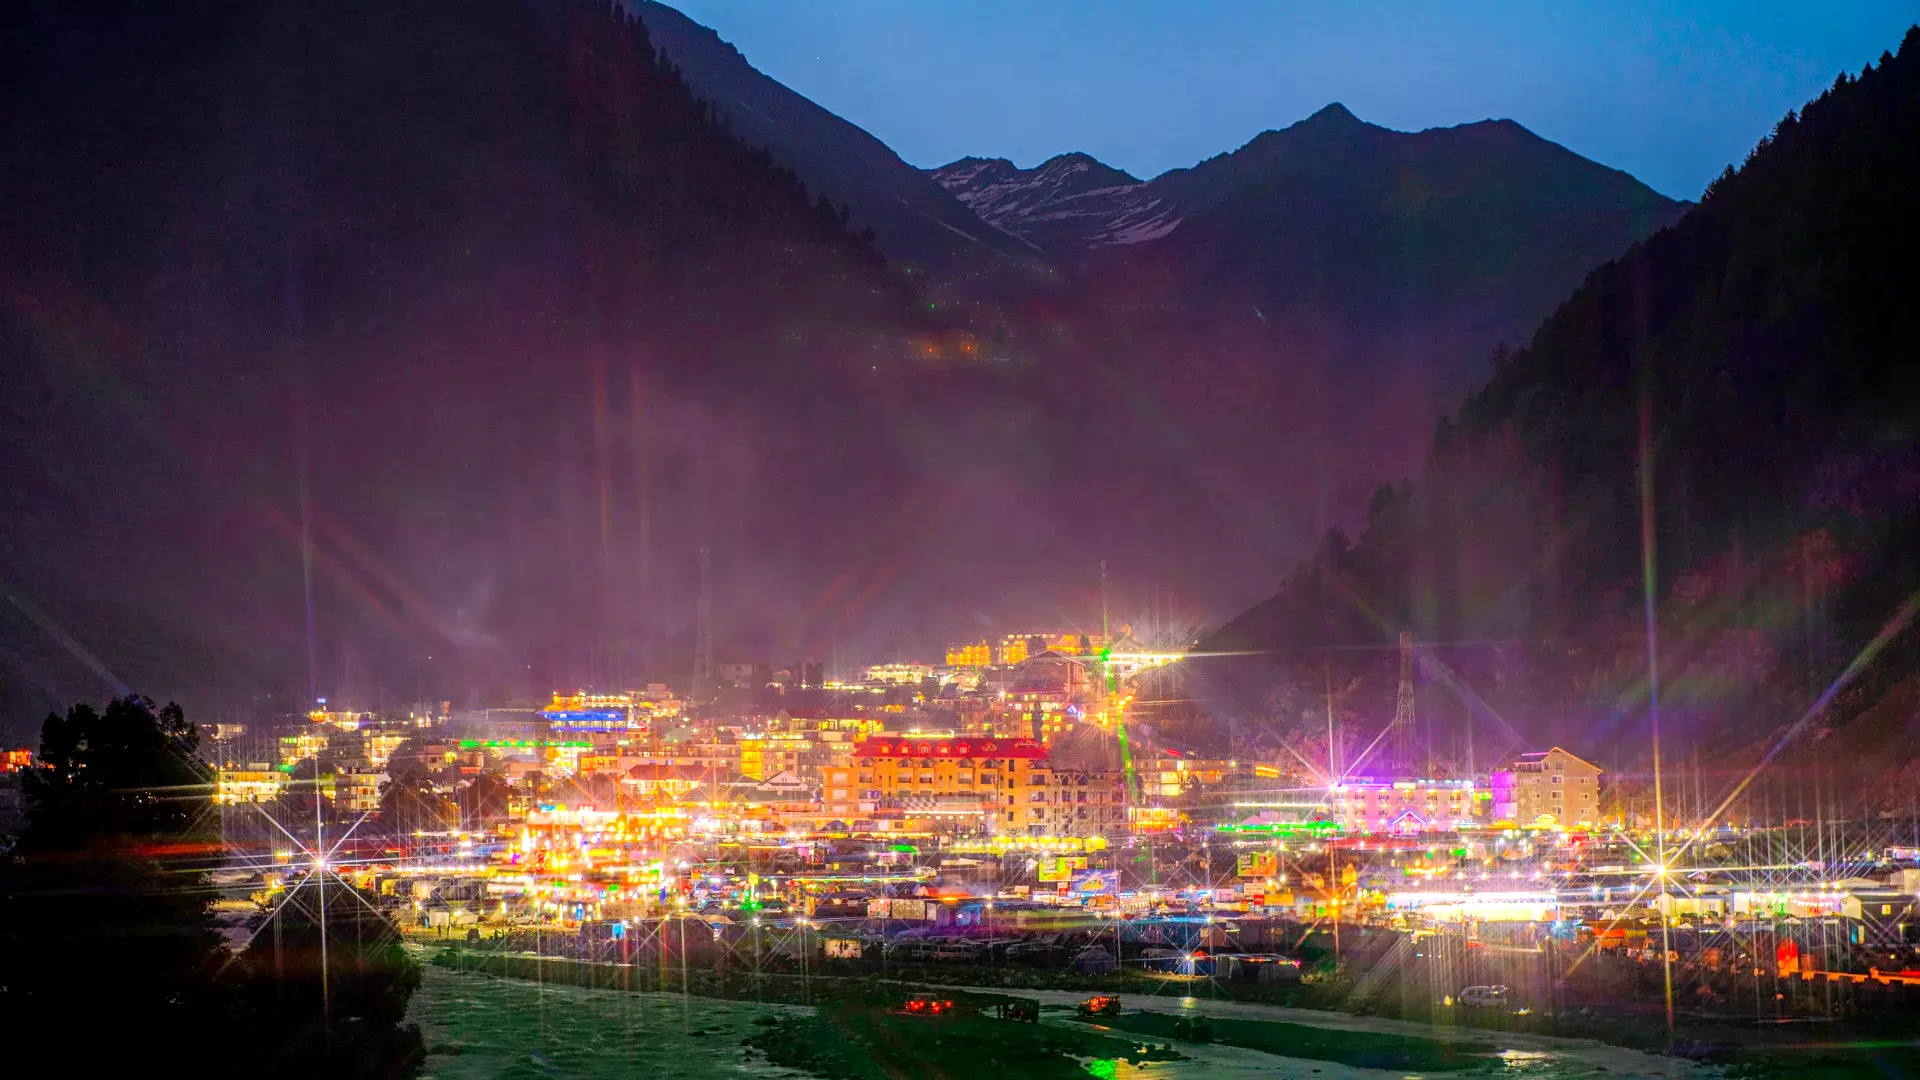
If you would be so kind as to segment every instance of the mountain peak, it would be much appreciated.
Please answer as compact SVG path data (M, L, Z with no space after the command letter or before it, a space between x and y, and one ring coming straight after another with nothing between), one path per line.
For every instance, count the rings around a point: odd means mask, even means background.
M1042 176L1062 177L1086 174L1073 185L1077 190L1085 190L1091 187L1111 187L1139 184L1140 180L1122 170L1114 168L1083 152L1075 151L1057 155L1043 162L1031 172Z
M1359 125L1364 123L1343 104L1337 101L1327 104L1300 123L1339 124Z

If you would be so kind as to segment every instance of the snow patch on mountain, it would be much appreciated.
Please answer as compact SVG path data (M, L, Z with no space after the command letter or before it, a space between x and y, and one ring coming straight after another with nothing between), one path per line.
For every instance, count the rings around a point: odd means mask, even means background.
M1081 152L1057 156L1031 169L1021 169L1003 158L964 158L930 172L934 179L983 220L1008 233L1053 252L1116 244L1130 244L1163 236L1179 223L1159 199L1148 194L1146 184Z

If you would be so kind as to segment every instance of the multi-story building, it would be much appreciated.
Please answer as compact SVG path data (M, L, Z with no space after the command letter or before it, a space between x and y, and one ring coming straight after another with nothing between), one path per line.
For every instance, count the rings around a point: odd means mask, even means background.
M729 776L740 771L741 743L713 737L697 738L668 738L649 739L627 748L626 754L644 763L668 765L696 770L718 776Z
M1125 763L1116 735L1091 727L1083 727L1048 746L1052 768L1051 808L1046 836L1117 836L1129 832Z
M993 649L990 643L986 641L949 644L946 649L945 660L946 666L952 668L980 668L990 666L993 662Z
M664 684L652 683L643 690L631 690L614 693L595 693L582 690L569 695L556 691L550 704L539 714L553 734L563 737L586 737L644 731L680 716L684 705Z
M377 770L384 769L390 760L392 755L409 737L406 733L400 731L382 730L366 730L361 733L366 761L369 766Z
M933 665L904 662L892 662L867 666L862 673L862 680L869 685L887 685L916 686L934 677Z
M1490 776L1494 819L1518 824L1591 825L1600 819L1598 790L1601 769L1557 746L1548 750L1522 754Z
M714 772L690 766L666 764L655 762L643 762L630 767L621 781L623 790L642 802L670 802L685 796L697 788L705 787L717 791L721 780L730 779L732 774Z
M1065 836L1119 835L1128 831L1127 806L1124 771L1102 769L1073 769L1057 767L1052 771L1051 807L1046 835Z
M1478 821L1483 815L1487 793L1469 780L1406 779L1386 781L1347 779L1329 792L1331 816L1350 834L1400 834L1449 831Z
M379 808L381 787L388 781L388 775L383 769L357 766L338 773L335 784L336 807L340 812L354 814L378 812Z
M1004 717L1020 725L1046 746L1086 722L1090 706L1099 695L1082 662L1061 655L1042 655L1027 661L1020 669L1005 694L1001 708Z
M555 736L582 737L605 733L622 733L631 729L634 706L633 695L628 693L610 694L596 694L581 690L569 696L556 691L550 704L539 713L550 725L549 729Z
M979 814L980 823L996 833L1046 836L1053 821L1053 776L1044 748L1032 739L891 737L882 735L855 743L851 763L826 769L824 803L838 805L865 801L909 810L948 810Z
M1175 801L1197 793L1200 789L1218 786L1234 776L1240 769L1238 762L1222 759L1201 758L1166 749L1151 755L1143 754L1134 762L1143 798L1153 801Z
M217 769L214 802L221 804L232 804L270 801L278 796L286 786L289 778L286 773L273 768L270 763L261 762L234 768Z
M314 724L331 726L339 730L348 731L358 730L364 722L369 722L375 719L373 714L345 709L329 709L325 698L319 698L318 707L308 712L308 720Z
M331 736L323 729L310 729L291 735L281 736L279 740L280 754L280 763L284 765L294 765L325 752L328 748Z
M789 771L811 784L823 781L822 770L832 764L843 763L851 757L853 746L863 737L879 734L882 722L870 716L835 717L819 712L783 710L767 721L765 733L744 735L739 742L739 771L750 779L763 780Z

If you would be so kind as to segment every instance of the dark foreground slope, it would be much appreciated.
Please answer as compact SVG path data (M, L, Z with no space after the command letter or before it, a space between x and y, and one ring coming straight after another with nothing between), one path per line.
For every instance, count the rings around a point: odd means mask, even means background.
M833 440L779 446L782 416L861 428L833 388L891 356L909 304L873 249L764 153L729 137L633 22L591 2L350 2L317 8L235 0L154 9L11 5L0 33L0 470L6 477L0 557L7 692L34 705L124 684L237 709L318 686L463 689L638 670L660 611L689 611L696 546L767 527L794 506L779 494L844 464ZM780 581L841 537L801 534L738 588ZM861 462L870 480L886 483L885 460Z
M1909 33L1900 51L1792 114L1684 219L1594 273L1437 433L1426 472L1415 484L1381 488L1357 543L1336 534L1272 597L1215 634L1213 648L1258 650L1264 657L1215 664L1213 674L1249 731L1281 738L1308 711L1324 720L1324 686L1358 726L1373 730L1393 712L1392 639L1404 627L1429 643L1421 699L1440 758L1461 756L1464 717L1472 715L1482 756L1521 740L1562 742L1618 765L1642 756L1650 711L1643 585L1657 606L1661 712L1678 746L1705 745L1731 770L1736 746L1771 747L1804 716L1803 737L1843 723L1920 663L1904 606L1920 582L1920 388L1911 314L1920 213L1910 195L1920 183L1920 32ZM1820 696L1857 656L1866 660L1828 703Z

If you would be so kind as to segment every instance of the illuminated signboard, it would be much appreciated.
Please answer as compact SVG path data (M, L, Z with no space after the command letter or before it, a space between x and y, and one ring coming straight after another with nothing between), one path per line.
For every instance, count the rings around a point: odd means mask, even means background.
M627 712L623 709L570 709L560 710L550 709L541 713L556 730L583 732L614 732L627 730L628 724Z
M1070 880L1070 891L1077 894L1089 896L1098 895L1111 895L1119 891L1119 870L1074 870Z
M1088 861L1085 856L1060 856L1058 857L1043 857L1038 862L1038 880L1042 882L1057 882L1068 881L1075 871L1087 869Z
M1278 864L1277 855L1272 852L1242 853L1238 858L1238 877L1273 877L1277 872Z

